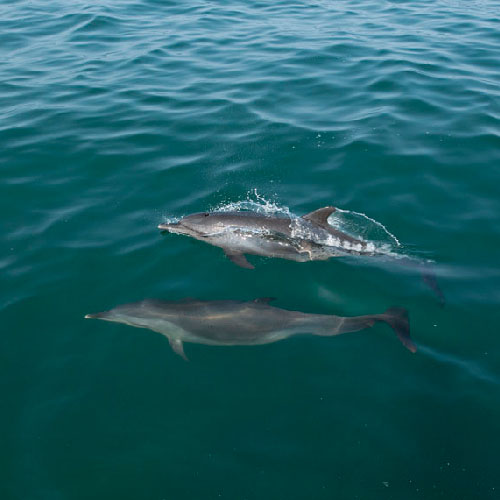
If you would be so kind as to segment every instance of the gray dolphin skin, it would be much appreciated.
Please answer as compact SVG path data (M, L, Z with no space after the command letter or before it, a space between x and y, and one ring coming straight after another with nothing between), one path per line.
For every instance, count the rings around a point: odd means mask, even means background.
M241 301L229 300L207 301L188 299L179 301L147 300L118 306L108 311L86 315L85 318L93 318L122 323L132 326L149 329L165 335L174 351L187 360L183 347L183 342L225 346L236 345L257 345L275 342L296 335L306 333L321 336L332 336L361 330L372 326L378 322L384 322L391 326L404 346L412 352L416 352L416 347L410 338L408 314L404 308L393 307L381 314L348 317L320 314L310 314L274 307L269 304L274 298L260 298L252 301Z
M223 249L227 257L238 266L249 269L255 268L247 259L245 253L259 256L281 258L301 262L329 259L333 257L352 255L388 257L377 251L373 243L357 239L335 228L328 223L328 218L336 209L333 205L316 210L301 217L291 218L287 216L268 215L250 211L234 212L205 212L189 215L174 223L163 223L158 226L160 230L178 234L187 235ZM445 297L438 284L431 266L411 258L399 258L398 262L402 265L415 268L420 271L425 282L437 295L442 307L445 303Z
M352 237L332 227L326 219L335 211L335 207L330 206L322 208L298 218L262 214L248 211L238 212L206 212L189 215L174 223L162 223L157 227L161 230L179 234L183 234L222 248L230 260L239 266L250 269L255 267L246 260L245 254L250 254L268 257L276 257L301 262L316 260L323 260L342 255L373 255L375 251L373 244Z

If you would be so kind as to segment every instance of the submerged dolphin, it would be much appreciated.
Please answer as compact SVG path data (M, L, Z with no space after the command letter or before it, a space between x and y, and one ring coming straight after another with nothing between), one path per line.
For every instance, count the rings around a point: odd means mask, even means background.
M298 218L262 214L254 212L206 212L189 215L174 223L162 223L157 228L174 233L183 234L222 248L231 261L244 268L253 269L253 265L249 263L244 254L250 254L271 257L275 257L302 262L314 260L325 260L335 256L352 254L359 255L373 255L376 249L372 243L359 240L332 227L326 219L335 211L335 207L324 207Z
M188 342L212 345L257 345L275 342L302 333L308 333L321 336L333 336L348 332L354 332L372 326L377 322L385 322L391 326L404 346L412 352L416 352L416 347L410 338L408 314L404 308L394 307L381 314L350 317L342 317L333 315L311 314L277 308L269 305L273 298L260 298L249 302L231 300L209 301L186 299L179 301L145 300L135 303L120 305L108 311L86 315L85 318L93 318L122 323L132 326L149 329L165 335L174 351L186 360L182 342Z

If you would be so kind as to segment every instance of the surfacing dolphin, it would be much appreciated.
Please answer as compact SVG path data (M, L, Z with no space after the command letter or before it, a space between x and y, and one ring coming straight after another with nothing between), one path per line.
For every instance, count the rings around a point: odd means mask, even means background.
M371 243L357 239L332 227L327 220L336 208L331 206L322 208L298 218L292 218L285 216L268 215L250 211L236 212L206 212L189 215L174 223L161 223L158 228L172 233L183 234L222 248L230 260L239 266L250 269L255 267L246 260L245 254L282 258L300 262L315 260L325 260L335 256L348 255L375 255L375 246Z
M300 217L276 216L249 211L215 212L206 212L191 214L174 223L163 223L158 226L160 230L187 235L223 249L227 257L234 263L244 268L255 269L247 259L245 254L281 258L301 262L317 260L326 260L333 257L352 255L388 257L385 253L380 253L372 242L357 239L335 228L328 223L328 217L337 209L332 206L326 206ZM399 257L398 262L402 265L418 269L427 285L436 293L441 305L445 304L445 299L430 265L407 257Z
M408 314L405 309L398 307L389 308L386 313L352 317L318 314L310 314L278 308L268 305L272 298L260 298L252 301L238 301L230 300L208 301L189 299L178 301L148 300L118 306L108 311L86 315L85 318L93 318L122 323L141 328L146 328L165 335L174 351L187 360L183 347L183 342L225 346L234 345L257 345L275 342L304 332L320 336L332 336L361 330L372 326L377 322L384 322L390 325L404 346L412 352L416 352L416 347L410 338Z

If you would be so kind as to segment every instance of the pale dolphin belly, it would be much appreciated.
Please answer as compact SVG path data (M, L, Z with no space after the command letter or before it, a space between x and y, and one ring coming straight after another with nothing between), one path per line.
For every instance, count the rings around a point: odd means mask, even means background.
M344 318L331 315L300 315L295 315L277 322L265 315L261 318L254 316L251 322L244 311L242 314L227 318L224 314L215 316L206 316L202 318L179 318L175 321L159 320L149 325L149 328L162 334L171 340L209 345L229 346L260 345L277 342L295 335L308 334L323 336L330 336L342 333L346 319L348 324L352 318ZM249 311L251 315L257 311Z
M295 238L291 235L284 234L266 231L245 230L238 228L205 237L204 240L213 245L236 253L257 255L267 257L271 257L282 258L299 262L305 262L313 260L324 260L341 255L345 255L345 252L338 252L339 248L318 243L308 239ZM321 230L318 238L322 236L326 239L328 236L325 232Z
M233 252L270 257L277 257L302 262L311 260L311 252L301 246L301 242L290 239L283 235L271 234L264 232L238 230L228 231L218 235L210 236L206 238L207 242L213 245L225 249L229 249Z
M297 332L297 324L296 313L289 311L280 311L277 315L274 309L263 306L254 302L236 304L229 302L218 304L214 307L208 306L202 306L192 310L189 314L178 315L167 323L174 323L174 329L170 325L162 329L162 333L171 338L170 330L179 340L210 345L255 345L269 343L284 339Z
M235 346L262 345L276 342L287 338L298 333L298 332L293 329L286 329L262 333L253 337L240 336L234 335L230 337L225 337L216 338L208 336L196 335L188 333L187 338L179 339L187 342L217 346Z

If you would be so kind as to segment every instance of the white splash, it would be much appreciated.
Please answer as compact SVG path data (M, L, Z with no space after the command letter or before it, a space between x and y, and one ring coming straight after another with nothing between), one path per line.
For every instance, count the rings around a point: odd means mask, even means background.
M257 189L247 192L246 199L234 202L223 202L213 208L213 211L225 212L236 211L236 212L243 211L251 211L269 215L287 217L293 218L294 216L288 207L284 207L272 201L268 200L263 196L258 193Z
M341 224L339 220L335 215L338 212L348 214L354 214L359 216L371 222L383 230L384 233L395 243L398 248L402 246L400 242L394 234L393 234L381 223L363 213L354 211L344 210L336 207L336 211L330 216L328 221L331 225L337 229L342 230Z
M172 224L176 223L180 221L181 217L163 216L162 217L161 223L164 224Z

